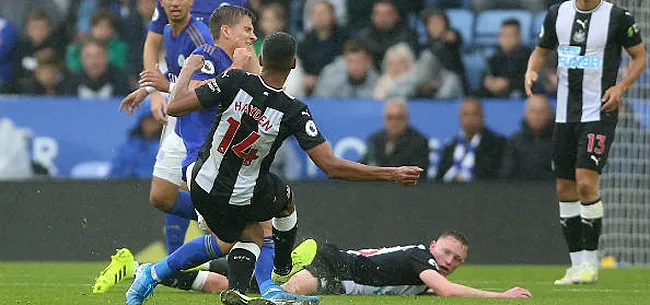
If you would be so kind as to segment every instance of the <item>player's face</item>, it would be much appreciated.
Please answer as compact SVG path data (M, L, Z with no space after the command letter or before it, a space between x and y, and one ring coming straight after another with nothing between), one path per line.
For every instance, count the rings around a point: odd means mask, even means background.
M384 3L378 3L373 6L372 19L373 24L379 29L384 30L391 30L396 26L399 21L399 15L394 6L390 4Z
M189 15L191 6L193 1L191 0L163 0L162 5L168 17L169 23L179 23L187 19Z
M501 47L504 51L508 52L516 48L520 45L521 37L519 27L512 25L508 26L503 26L499 36L499 42Z
M459 266L464 262L467 256L468 248L455 238L450 236L445 236L432 243L429 250L439 266L440 272L443 276L447 276L450 274Z
M227 36L234 42L236 48L243 48L250 47L257 39L256 35L254 34L254 30L251 18L247 16L243 16L233 27L231 27Z
M385 120L385 125L386 131L389 137L396 137L403 134L406 130L408 126L408 116L406 108L402 105L395 104L391 104L386 107L384 116Z
M480 131L483 127L483 115L480 107L477 103L471 102L466 102L461 105L460 121L462 126L465 133L469 135L473 135Z

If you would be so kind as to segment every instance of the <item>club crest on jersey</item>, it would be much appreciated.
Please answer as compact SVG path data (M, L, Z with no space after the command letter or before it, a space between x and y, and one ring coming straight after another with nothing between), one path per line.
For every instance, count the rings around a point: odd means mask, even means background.
M206 74L211 75L215 73L215 67L212 61L208 60L206 60L204 61L204 65L200 71Z
M155 8L155 9L152 16L152 21L154 21L158 20L159 16L159 12L157 8Z
M179 67L183 67L185 62L185 56L183 54L179 54L177 60L178 65Z
M305 131L307 134L308 135L312 137L316 137L318 135L318 131L315 122L312 120L310 120L306 122L305 127Z
M577 43L582 43L586 41L586 33L582 30L578 29L574 34L573 37L573 41Z

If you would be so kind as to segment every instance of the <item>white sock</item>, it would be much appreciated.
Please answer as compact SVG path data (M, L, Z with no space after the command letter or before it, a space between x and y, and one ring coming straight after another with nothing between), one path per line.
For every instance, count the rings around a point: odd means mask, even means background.
M210 271L210 261L207 262L203 264L202 264L200 269L203 271Z
M586 250L582 252L584 253L584 257L583 262L594 266L599 266L598 253L598 251L597 250L591 251Z
M197 276L192 284L192 290L200 292L203 292L203 288L208 278L209 272L207 271L198 271L198 272Z
M586 251L578 251L574 252L570 252L571 266L574 267L582 264L584 260L584 252Z

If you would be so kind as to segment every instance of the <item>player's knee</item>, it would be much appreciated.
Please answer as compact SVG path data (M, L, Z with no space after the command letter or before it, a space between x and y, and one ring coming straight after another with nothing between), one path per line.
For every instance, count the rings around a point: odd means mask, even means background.
M598 197L598 187L597 183L592 183L591 181L587 180L578 180L577 182L578 196L582 201L589 201L593 199L591 198Z
M150 202L152 206L161 211L166 212L170 210L174 203L175 200L176 199L159 192L151 192L149 198Z
M559 199L568 201L569 200L576 200L578 196L577 191L577 187L575 181L566 180L562 179L558 179L556 183L556 188Z

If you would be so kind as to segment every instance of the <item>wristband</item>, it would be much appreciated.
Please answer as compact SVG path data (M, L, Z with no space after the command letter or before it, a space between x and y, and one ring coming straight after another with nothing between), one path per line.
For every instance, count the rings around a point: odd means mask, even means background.
M146 86L143 88L147 91L146 92L150 94L151 93L157 91L154 87L150 86Z

